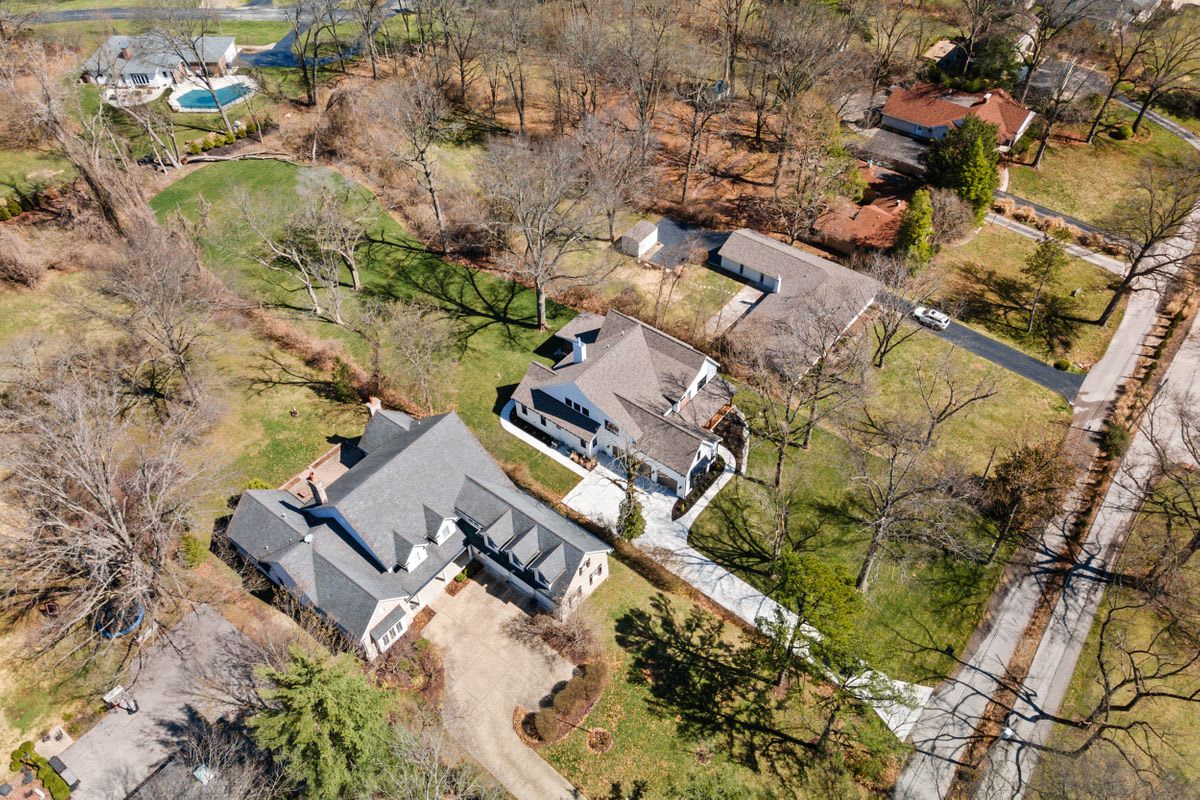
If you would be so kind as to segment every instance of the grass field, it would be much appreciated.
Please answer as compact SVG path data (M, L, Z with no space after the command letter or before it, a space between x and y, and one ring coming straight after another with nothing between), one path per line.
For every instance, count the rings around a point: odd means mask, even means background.
M378 240L363 252L365 293L378 297L421 297L440 305L456 318L460 330L456 376L439 396L439 409L456 409L497 460L517 466L550 492L561 496L577 482L573 473L548 460L500 428L497 414L526 370L532 355L551 335L535 329L533 293L498 277L442 262L414 243L391 217L381 216L371 238ZM298 287L281 283L279 273L266 272L239 253L249 244L230 196L239 189L246 190L255 203L275 202L282 211L297 191L298 181L314 179L342 180L332 172L305 170L274 160L210 165L189 175L158 195L151 204L162 215L177 209L194 216L200 196L212 202L210 234L204 244L207 261L245 294L274 304L278 312L318 337L335 340L365 363L366 352L360 340L346 328L319 321L305 310ZM551 303L551 328L560 327L573 314L568 310Z
M1083 143L1088 126L1062 126L1051 141L1039 170L1021 165L1009 165L1009 192L1103 228L1122 200L1131 194L1142 161L1195 156L1192 148L1183 140L1152 123L1145 122L1135 139L1124 141L1113 140L1108 132L1120 124L1131 123L1135 114L1114 104L1110 128L1100 130L1091 147Z
M897 679L926 681L949 666L947 661L932 651L947 648L959 653L972 633L1003 565L998 562L986 567L930 552L898 560L884 557L867 593L866 638L876 644L875 665ZM842 567L851 576L858 574L867 544L866 533L855 519L854 456L849 444L832 432L818 429L810 450L793 449L785 466L785 480L798 486L798 501L788 520L792 546L814 553ZM774 466L774 446L760 437L752 437L749 477L733 481L702 514L692 529L691 544L770 595L771 525L764 517L765 493L756 482L770 482ZM1023 441L1062 435L1068 409L1059 397L1009 373L998 373L998 394L944 425L938 448L964 460L971 470L982 474L994 452ZM985 362L963 351L950 351L943 341L923 332L891 355L884 372L876 378L877 394L872 403L893 409L920 402L913 394L912 377L918 364L952 357L958 369L983 374L993 369ZM962 537L982 542L990 540L990 525L980 518ZM743 393L735 401L753 418L756 399ZM930 649L918 654L914 642Z
M73 169L65 160L55 154L29 150L2 148L0 152L0 198L5 198L14 193L29 191L40 186L49 185L68 180L74 173Z
M708 694L719 675L733 667L718 645L701 646L689 639L687 632L668 623L663 599L645 579L611 558L611 574L589 599L583 613L596 622L611 681L585 723L586 728L604 728L613 735L613 748L602 755L587 748L585 730L576 730L562 742L541 751L542 756L589 797L607 798L617 782L628 792L638 780L646 782L645 798L663 798L672 786L685 798L690 779L701 777L729 781L748 797L750 788L778 789L781 779L772 772L772 765L790 775L789 786L797 789L795 774L821 765L811 753L797 753L781 740L780 732L811 739L819 728L818 690L791 701L776 717L778 730L760 716L754 725L744 725L735 705L723 692ZM837 768L845 781L823 789L835 794L808 794L801 790L799 796L852 798L876 795L881 777L891 771L902 748L871 712L860 714L846 713L843 724L858 739L856 746L845 748L846 758ZM692 606L686 601L672 595L669 608L681 620ZM725 643L737 642L735 630L725 626ZM698 680L697 670L707 673L711 680ZM860 785L850 783L847 773L855 775ZM748 685L748 675L742 674L737 682Z
M1028 308L1033 296L1033 288L1021 271L1025 261L1036 248L1037 243L998 226L987 225L965 245L945 248L936 256L934 264L947 270L947 282L938 296L939 302L960 320L1019 347L1035 357L1051 363L1062 357L1084 368L1090 367L1103 355L1124 311L1124 300L1107 326L1101 327L1089 322L1098 318L1111 296L1110 286L1117 279L1113 274L1077 258L1071 258L1056 282L1044 288L1033 333L1028 332Z

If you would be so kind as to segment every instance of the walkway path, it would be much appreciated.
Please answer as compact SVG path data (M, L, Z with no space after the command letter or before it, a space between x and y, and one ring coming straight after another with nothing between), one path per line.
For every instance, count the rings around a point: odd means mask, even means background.
M751 310L766 294L755 285L747 284L740 289L723 307L706 322L705 332L708 337L715 339L729 329Z
M1065 244L1067 254L1088 262L1118 276L1123 276L1126 271L1127 265L1112 257L1089 250L1073 243ZM1024 237L1038 242L1046 235L1041 231L1033 227L994 213L990 212L984 217L987 222L1007 229Z
M794 616L768 597L687 543L691 526L716 495L734 476L734 459L731 453L721 448L726 467L724 472L687 513L675 521L670 518L676 497L662 488L643 480L638 480L639 495L646 521L646 532L633 543L651 555L666 568L750 625L756 625L760 618L773 618L778 610L791 620ZM602 464L564 498L563 503L600 524L611 524L623 497L623 478L614 464ZM910 702L883 702L871 704L873 708L899 739L907 738L932 690L923 686L894 681L892 685L896 694L906 696Z

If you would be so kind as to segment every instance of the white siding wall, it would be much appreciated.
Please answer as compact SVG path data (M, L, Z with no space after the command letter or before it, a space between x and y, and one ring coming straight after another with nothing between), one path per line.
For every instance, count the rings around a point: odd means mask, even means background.
M746 279L760 285L768 292L778 292L780 283L778 276L769 276L722 255L720 262L721 267L733 274L745 277Z

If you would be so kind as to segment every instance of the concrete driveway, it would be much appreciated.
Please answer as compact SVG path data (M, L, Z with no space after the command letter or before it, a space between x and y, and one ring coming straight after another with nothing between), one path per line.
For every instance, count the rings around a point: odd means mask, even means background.
M508 621L526 613L529 601L511 590L505 582L482 570L457 596L442 594L430 604L436 613L422 634L442 652L445 675L444 725L454 738L518 800L570 800L584 796L519 739L512 726L515 706L533 710L557 683L571 678L574 666L547 648L530 646L512 639L505 631Z
M163 636L152 646L135 680L125 686L140 708L132 715L121 709L111 710L91 729L59 756L80 780L79 788L71 794L75 800L122 800L154 771L168 757L174 738L170 733L196 713L212 722L230 709L217 691L209 689L203 676L219 670L218 662L233 641L241 637L240 633L211 606L201 605L170 630L170 642Z

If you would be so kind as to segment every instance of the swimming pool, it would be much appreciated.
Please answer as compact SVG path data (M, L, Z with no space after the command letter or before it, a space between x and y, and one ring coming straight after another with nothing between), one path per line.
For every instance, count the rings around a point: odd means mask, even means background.
M207 110L216 110L217 106L211 93L203 89L195 89L172 98L181 109L194 111ZM215 90L216 97L221 106L225 107L253 91L252 87L242 83L235 83Z

